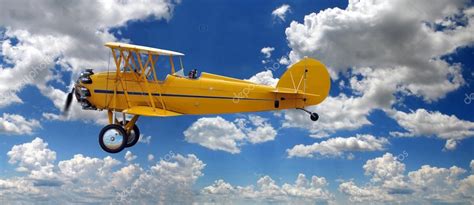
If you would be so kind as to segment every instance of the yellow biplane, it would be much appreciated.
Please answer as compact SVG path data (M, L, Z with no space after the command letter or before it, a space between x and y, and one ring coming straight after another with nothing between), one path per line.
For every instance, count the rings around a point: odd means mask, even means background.
M99 142L102 149L110 153L117 153L125 148L135 145L139 139L140 131L136 124L139 116L164 117L174 116L266 111L289 109L300 109L310 114L310 119L314 121L318 120L319 116L306 110L305 107L321 103L328 95L330 88L330 76L324 65L318 61L310 58L305 58L290 67L281 77L276 87L257 84L248 81L202 72L200 76L195 68L185 75L182 60L183 54L178 52L122 43L111 42L104 45L110 48L116 67L114 71L94 73L90 68L81 74L72 91L68 95L66 102L65 111L69 109L74 94L83 109L94 110L108 110L109 124L102 129L99 135ZM122 113L123 119L119 121L116 113ZM164 79L159 78L159 72L165 72ZM167 72L169 68L171 72Z

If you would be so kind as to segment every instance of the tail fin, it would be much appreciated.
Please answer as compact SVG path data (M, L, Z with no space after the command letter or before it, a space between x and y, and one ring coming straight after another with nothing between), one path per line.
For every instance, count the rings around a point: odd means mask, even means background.
M277 88L276 92L283 94L297 94L298 98L302 98L302 103L298 103L298 106L303 106L315 105L320 103L328 96L331 82L329 73L325 66L320 62L314 59L310 58L305 58L290 67L281 77L276 87Z

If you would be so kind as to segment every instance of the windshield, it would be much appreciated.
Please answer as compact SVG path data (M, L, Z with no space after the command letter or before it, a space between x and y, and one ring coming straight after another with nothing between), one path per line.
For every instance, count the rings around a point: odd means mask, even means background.
M181 69L177 71L174 73L174 75L182 77L186 77L184 74L184 69Z

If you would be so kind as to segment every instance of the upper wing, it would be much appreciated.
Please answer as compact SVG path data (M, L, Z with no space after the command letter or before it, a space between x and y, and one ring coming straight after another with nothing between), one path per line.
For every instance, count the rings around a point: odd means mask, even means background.
M140 52L141 53L150 53L158 55L175 56L184 56L184 54L179 52L161 49L148 47L144 46L128 44L124 43L114 42L109 42L104 45L111 48L121 48L129 50L136 50Z
M128 109L122 111L125 113L136 115L144 116L159 117L164 117L177 116L182 115L181 113L173 112L174 111L164 110L159 108L155 108L144 106L135 106Z

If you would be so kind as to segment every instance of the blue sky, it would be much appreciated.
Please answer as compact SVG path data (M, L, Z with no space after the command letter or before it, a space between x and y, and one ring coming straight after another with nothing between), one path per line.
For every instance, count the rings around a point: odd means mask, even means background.
M96 13L93 5L64 3L58 6L50 2L37 9L32 5L21 8L12 2L5 6L5 12L25 10L32 13L30 19L23 20L14 15L2 14L0 92L6 96L12 89L14 94L0 104L0 174L0 199L10 203L40 199L50 202L78 201L89 203L106 203L113 199L104 196L122 188L148 185L138 182L141 176L151 176L158 181L172 177L179 178L179 174L196 176L192 179L183 179L190 187L173 187L174 193L162 193L166 203L188 195L180 189L190 188L192 194L191 201L224 203L233 197L238 198L234 202L266 203L271 202L291 203L292 199L302 203L327 203L346 204L354 202L395 203L472 203L474 156L474 97L471 104L464 103L466 96L474 92L471 85L474 79L472 1L440 1L430 8L430 1L421 1L414 5L408 1L382 3L370 1L353 2L352 6L346 1L249 1L229 2L207 1L157 2L142 8L130 2L115 3L103 14ZM142 142L117 154L109 154L101 150L97 140L105 113L82 112L76 104L68 118L61 116L61 106L71 81L81 70L91 67L97 70L106 70L108 53L99 43L88 48L85 43L126 40L135 44L174 50L185 53L184 64L187 70L193 69L262 83L279 77L288 65L281 59L286 59L290 64L305 56L319 59L328 66L332 77L331 97L319 106L310 109L321 114L321 120L312 125L298 117L307 115L300 111L233 114L214 116L184 116L165 118L142 118L137 122L144 137L151 136L149 142ZM109 173L127 173L124 167L141 168L132 179L117 182L110 193L95 193L105 198L87 196L78 186L110 186L99 180L94 184L87 184L87 179L97 179L101 174L89 172L74 181L61 162L76 162L77 170L85 168L79 164L95 160L92 171L106 161L107 155L122 162ZM212 127L206 122L217 122L218 127L227 125L246 135L246 140L236 141L238 153L232 153L216 145L206 145L206 140L191 142L194 135L184 135L186 129L204 133ZM26 85L18 83L19 79L47 55L54 55L53 61L47 62L48 70ZM311 176L324 177L325 183L296 187L293 194L283 184L293 185L299 174L304 174L311 182ZM268 140L252 143L249 132L261 126L274 131ZM55 13L69 7L63 20L43 20L36 18L49 11ZM20 194L20 180L25 180L32 194ZM75 33L65 24L85 21L77 26L82 32ZM37 185L41 180L61 184L45 188ZM72 194L45 194L56 187ZM144 193L143 202L164 202ZM232 138L233 132L222 130L221 134L212 137ZM151 181L149 186L166 189L169 185ZM150 173L154 166L177 175L168 175L164 172ZM254 186L252 196L237 187ZM271 13L287 4L289 9L278 15ZM406 14L390 15L395 9L408 9ZM274 48L269 57L261 50L265 47ZM268 185L278 186L279 193L269 192ZM452 25L457 21L464 21L464 26L458 29ZM252 121L257 116L266 122L258 125ZM437 30L428 28L443 24L448 28ZM247 121L246 127L239 127L237 120ZM305 153L293 149L298 145L304 146ZM90 158L82 161L76 158L77 154ZM416 178L416 173L425 173L423 180ZM409 194L394 194L393 190L401 190ZM433 179L433 184L420 184L429 179ZM137 158L125 158L126 151ZM272 72L267 69L275 65L279 67ZM118 14L128 8L127 16ZM451 176L456 179L451 183L446 176ZM55 153L54 158L46 157L51 152ZM457 15L465 17L460 20L452 17ZM424 187L440 187L427 191ZM177 163L175 169L167 163ZM264 182L269 176L274 182ZM222 179L226 184L216 183ZM364 195L364 191L375 193ZM154 9L164 7L170 10Z

